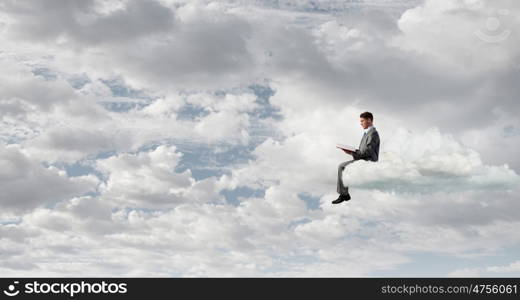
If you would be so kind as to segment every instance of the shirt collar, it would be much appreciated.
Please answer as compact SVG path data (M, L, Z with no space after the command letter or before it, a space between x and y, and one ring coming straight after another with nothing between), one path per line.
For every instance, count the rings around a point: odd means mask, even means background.
M369 126L368 128L364 129L364 133L367 133L372 127L373 129L373 125Z

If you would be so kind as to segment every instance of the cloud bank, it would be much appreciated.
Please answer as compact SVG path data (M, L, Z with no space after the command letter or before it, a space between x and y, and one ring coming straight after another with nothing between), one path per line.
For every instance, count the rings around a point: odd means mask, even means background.
M423 133L411 133L401 127L393 135L386 139L379 161L375 162L359 160L345 168L343 178L344 183L353 187L391 192L405 192L426 194L437 193L450 193L467 191L513 189L520 184L520 176L506 164L500 166L484 165L478 153L472 149L464 147L450 135L442 135L436 127Z

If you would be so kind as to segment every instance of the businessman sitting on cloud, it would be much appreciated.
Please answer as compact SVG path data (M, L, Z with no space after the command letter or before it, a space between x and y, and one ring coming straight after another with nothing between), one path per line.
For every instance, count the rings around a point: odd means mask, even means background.
M354 159L341 163L338 168L337 192L341 195L331 203L341 203L350 199L349 186L355 188L411 195L415 194L452 193L483 190L506 190L520 186L520 177L508 165L496 166L485 165L477 152L461 145L450 135L442 135L437 128L432 128L421 134L415 134L404 128L397 128L392 131L392 136L384 144L384 151L379 152L380 141L378 133L373 125L373 115L365 111L361 116L361 126L366 130L358 150L350 146L338 144L337 147L352 156Z
M344 152L353 156L353 160L342 162L338 167L337 191L340 195L336 200L332 201L333 204L337 204L351 199L350 195L348 191L348 186L344 186L342 175L346 166L358 160L378 161L380 141L378 132L373 125L373 114L369 112L365 112L360 115L360 123L364 130L365 131L360 143L359 149L355 149L350 146L338 144L337 147L344 151Z

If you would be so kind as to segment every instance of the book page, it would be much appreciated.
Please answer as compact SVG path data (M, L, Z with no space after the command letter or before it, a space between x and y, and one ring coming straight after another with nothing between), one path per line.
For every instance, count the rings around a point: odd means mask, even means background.
M356 148L352 146L348 145L341 144L337 143L336 146L338 148L348 150L354 152L356 151Z

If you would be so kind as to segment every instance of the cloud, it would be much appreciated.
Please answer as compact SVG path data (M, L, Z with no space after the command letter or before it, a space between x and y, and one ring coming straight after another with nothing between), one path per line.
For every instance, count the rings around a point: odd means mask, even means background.
M1 168L0 179L0 185L3 192L0 198L0 202L5 210L20 213L47 204L52 204L76 195L81 195L86 193L95 191L99 182L98 178L92 175L69 177L64 171L52 166L47 167L41 164L36 160L29 156L17 145L8 145L0 143L0 164Z
M236 95L228 94L222 99L199 94L188 96L187 103L197 106L209 112L198 121L194 128L194 132L200 135L210 142L220 140L225 140L235 136L242 144L248 144L249 139L249 135L246 129L250 124L250 116L246 113L252 111L260 106L256 101L256 95L245 93L241 95Z
M55 68L70 72L82 72L97 77L104 78L123 75L128 83L141 88L146 87L163 90L177 91L183 89L230 88L242 83L247 84L255 80L255 59L249 52L247 44L251 31L250 25L246 20L229 13L217 5L191 2L180 5L166 6L155 0L139 1L126 1L116 9L107 9L93 1L86 1L81 4L67 4L60 0L54 0L47 6L32 5L28 2L9 1L5 4L4 15L8 21L6 27L8 49L17 47L12 42L25 43L30 50L52 53L49 63Z
M176 152L176 147L159 146L153 151L147 152L142 152L135 155L125 153L120 155L96 161L96 168L108 177L106 183L101 188L104 198L108 200L121 203L125 205L140 206L144 203L151 207L164 207L171 206L177 202L183 200L182 195L192 185L191 174L189 170L182 173L176 173L174 170L182 154Z
M520 271L520 261L513 261L507 265L497 266L492 266L480 267L457 269L452 271L446 276L451 277L479 277L483 276L490 277L505 277L514 276L514 274L518 274Z
M347 166L344 171L343 180L345 185L362 188L377 189L385 191L404 192L427 194L442 192L448 193L453 192L474 191L492 189L498 190L515 188L520 186L520 177L506 165L498 166L487 166L483 164L478 153L472 149L466 148L459 143L450 135L442 135L436 127L425 132L409 132L404 128L400 128L389 137L385 137L387 142L381 149L380 161L374 162L361 160Z
M492 272L501 273L516 272L520 272L520 261L513 261L515 262L511 262L509 265L503 266L492 266L487 268L488 271Z
M3 5L3 9L15 20L11 25L9 32L12 37L29 39L33 41L40 41L72 40L86 46L94 46L101 43L112 43L123 42L147 35L168 30L173 26L174 16L171 10L156 1L125 1L125 5L121 7L108 9L115 1L109 1L103 4L99 1L87 0L80 3L70 3L60 0L52 0L44 5L27 1L6 1Z
M66 82L60 81L50 81L40 76L35 76L32 69L8 59L0 57L0 65L5 71L0 78L5 84L0 87L0 105L5 109L2 109L2 116L17 118L26 118L27 114L35 111L48 113L58 105L66 103L75 97L73 89Z

